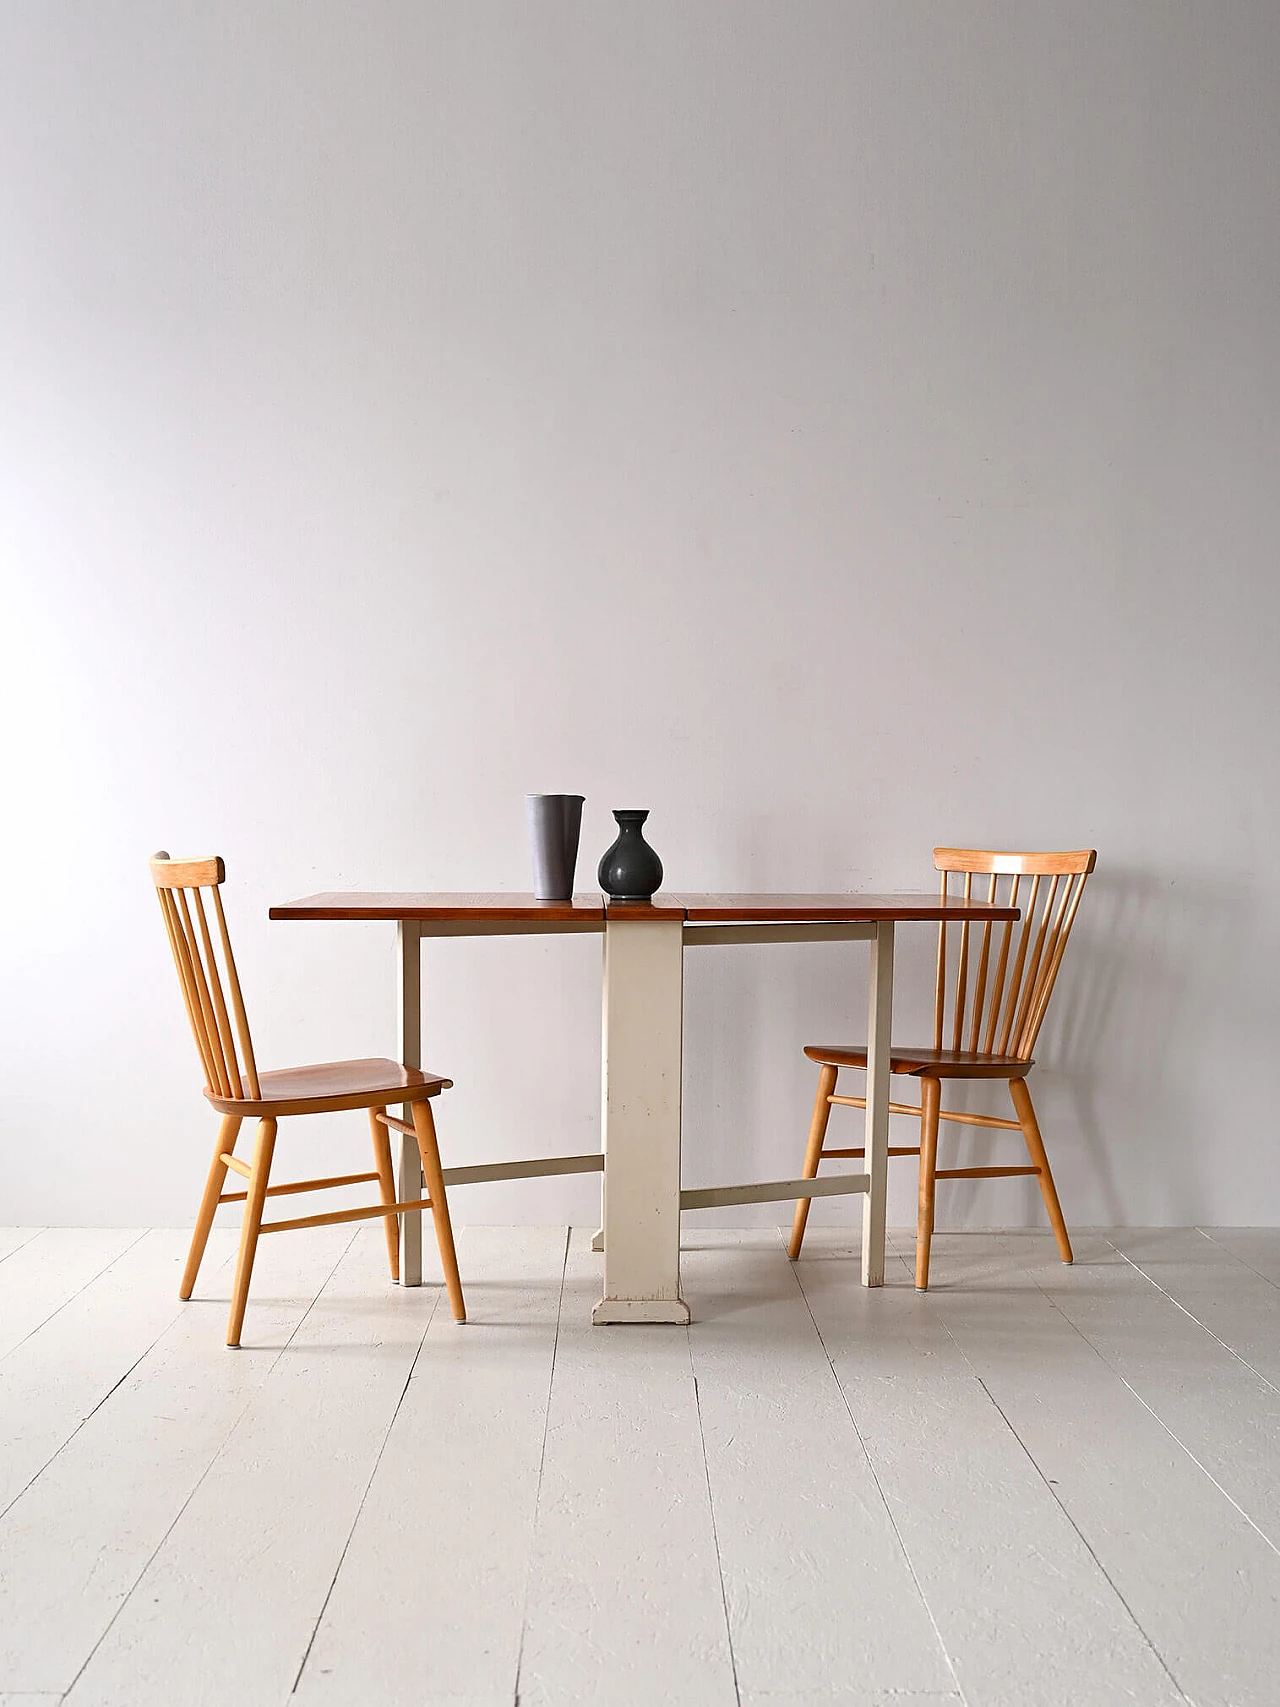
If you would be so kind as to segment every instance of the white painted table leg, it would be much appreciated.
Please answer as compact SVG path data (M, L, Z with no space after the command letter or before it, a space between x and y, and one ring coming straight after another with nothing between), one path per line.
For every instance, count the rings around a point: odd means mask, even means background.
M868 1004L868 1045L865 1123L865 1164L871 1182L863 1200L862 1277L863 1286L878 1287L884 1285L892 1006L894 925L890 922L878 924L872 944Z
M406 1066L421 1068L421 931L417 922L402 920L398 922L397 962L398 978L399 1060ZM422 1282L422 1212L410 1212L400 1215L401 1243L401 1285L420 1286ZM423 1182L421 1160L415 1136L401 1133L398 1199L406 1201L421 1197ZM412 1124L412 1106L405 1105L401 1111L402 1119Z
M601 1183L601 1225L592 1237L591 1248L594 1253L602 1253L604 1248L603 1203L603 1193L604 1181L602 1172Z
M603 1253L604 1247L603 1200L604 1179L602 1172L601 1183L601 1225L592 1237L591 1248L594 1253Z
M627 920L608 922L605 933L603 999L604 1296L593 1312L593 1323L687 1323L691 1316L679 1290L682 1005L683 993L683 921Z

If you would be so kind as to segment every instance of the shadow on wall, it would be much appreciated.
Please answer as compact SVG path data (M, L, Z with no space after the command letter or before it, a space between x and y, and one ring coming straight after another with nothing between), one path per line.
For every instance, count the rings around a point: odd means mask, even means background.
M1158 1220L1181 1224L1204 1219L1218 1167L1212 1151L1224 1140L1224 1088L1213 1081L1210 1063L1268 1046L1261 1032L1264 1007L1248 968L1265 960L1255 895L1247 882L1225 885L1219 872L1100 868L1089 883L1043 1030L1037 1042L1031 1087L1069 1223L1081 1224L1070 1203L1092 1202L1091 1221L1117 1225ZM954 1182L938 1219L954 1226L1013 1219L1014 1204L998 1214L989 1191L976 1183ZM964 1142L965 1166L1007 1159L1007 1143L993 1134L974 1132ZM1029 1179L1020 1187L1026 1220L1042 1220L1037 1183ZM988 1108L979 1086L955 1095L955 1106ZM959 1147L951 1137L945 1155Z
M1243 1083L1232 1098L1220 1079L1221 1063L1266 1054L1270 1042L1268 965L1274 924L1247 878L1225 883L1219 872L1100 868L1089 883L1035 1056L1032 1089L1069 1225L1203 1221L1236 1143ZM687 1185L772 1176L799 1166L812 1100L815 1074L801 1052L805 1043L864 1039L866 948L860 944L695 951L687 967L685 1172ZM939 1226L1041 1225L1045 1221L1037 1184L1029 1179L986 1182L953 1181L939 1195ZM895 985L895 1036L907 1044L931 1037L934 932L900 930ZM1018 1136L944 1126L939 1152L941 1166L1013 1163L1024 1159ZM1005 1086L967 1083L947 1087L947 1106L1012 1115ZM914 1216L914 1168L903 1160L890 1169L891 1211L903 1220ZM858 1116L847 1112L828 1142L856 1145ZM917 1123L902 1116L893 1121L892 1143L917 1143ZM892 1087L895 1100L918 1101L913 1083L899 1078ZM821 1207L835 1220L847 1219L847 1209ZM766 1211L733 1219L766 1223Z

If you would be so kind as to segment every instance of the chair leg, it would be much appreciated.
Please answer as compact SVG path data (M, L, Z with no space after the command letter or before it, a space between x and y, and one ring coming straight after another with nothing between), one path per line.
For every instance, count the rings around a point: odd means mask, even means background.
M378 1173L381 1200L385 1205L397 1202L391 1149L388 1129L376 1117L386 1110L370 1109L369 1114L376 1169ZM391 1214L384 1219L391 1279L398 1282L400 1275L399 1250L400 1246L399 1215Z
M227 1172L226 1166L220 1159L223 1153L232 1153L242 1121L240 1117L226 1114L221 1120L217 1139L179 1291L180 1300L189 1300L193 1291Z
M1039 1169L1039 1185L1062 1261L1069 1264L1073 1262L1073 1252L1032 1101L1024 1079L1009 1080L1010 1092L1032 1163Z
M238 1347L269 1178L277 1127L275 1119L263 1118L258 1125L245 1208L227 1337L227 1346Z
M440 1257L454 1319L460 1322L466 1319L465 1304L459 1275L433 1116L429 1101L425 1099L412 1103L413 1120L429 1198Z
M937 1148L940 1105L940 1080L923 1076L919 1081L921 1088L921 1136L915 1286L920 1291L928 1289L931 1241L934 1224Z
M822 1154L831 1105L828 1100L835 1087L838 1071L834 1066L822 1065L810 1128L802 1178L816 1178ZM805 1231L811 1199L799 1199L796 1205L788 1254L792 1260L798 1259Z

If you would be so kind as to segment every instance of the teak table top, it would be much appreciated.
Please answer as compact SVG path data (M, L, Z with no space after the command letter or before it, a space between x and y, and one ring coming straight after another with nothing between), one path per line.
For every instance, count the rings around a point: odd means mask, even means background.
M540 901L528 893L476 892L433 893L405 892L323 892L269 908L272 920L409 920L451 922L482 921L542 921L548 925L634 918L685 919L691 922L795 923L812 922L1007 921L1020 917L1016 907L922 894L807 894L659 893L652 902L621 903L591 892L576 894L571 901Z
M270 919L334 920L507 921L542 920L548 922L575 922L604 919L603 899L599 892L578 893L568 901L539 901L531 893L480 892L323 892L269 908Z
M791 894L683 893L668 895L658 894L657 904L674 909L683 909L687 920L697 922L899 922L949 919L986 921L1016 920L1019 916L1019 908L958 899L943 900L935 894ZM623 909L623 904L613 903L607 908L610 918Z

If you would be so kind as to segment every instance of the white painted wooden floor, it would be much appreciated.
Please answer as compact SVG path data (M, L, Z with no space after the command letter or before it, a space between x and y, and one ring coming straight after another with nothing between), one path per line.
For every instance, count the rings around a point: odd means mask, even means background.
M471 1321L454 1325L435 1285L404 1292L387 1284L380 1227L264 1240L240 1353L222 1348L233 1233L216 1232L197 1301L176 1302L185 1232L0 1230L0 1707L244 1707L280 1703L479 1707L746 1703L756 1707L1168 1707L1274 1707L1280 1700L1280 1229L1080 1233L1074 1269L1059 1265L1048 1234L938 1235L930 1295L911 1287L911 1235L896 1235L888 1287L869 1294L858 1285L857 1244L817 1229L793 1268L777 1234L688 1232L684 1267L693 1327L590 1329L600 1267L584 1231L475 1228L458 1238Z

